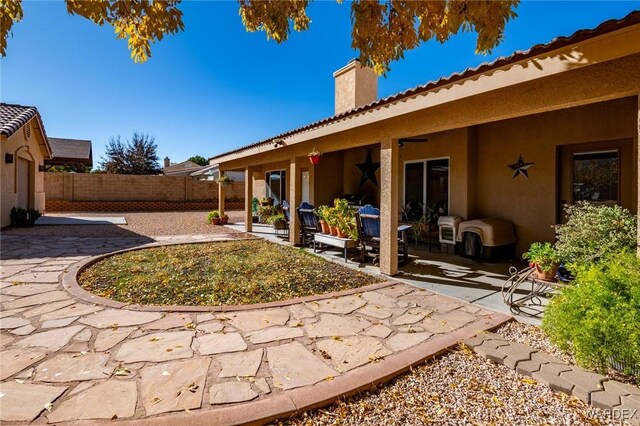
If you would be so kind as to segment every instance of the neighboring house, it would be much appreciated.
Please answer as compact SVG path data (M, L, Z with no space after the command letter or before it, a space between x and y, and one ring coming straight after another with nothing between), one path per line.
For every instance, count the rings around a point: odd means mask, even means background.
M10 212L13 207L34 208L42 212L45 208L44 179L44 162L52 157L52 153L40 115L35 107L0 103L0 140L1 152L0 165L1 187L0 218L1 228L10 225Z
M583 30L450 76L378 100L376 75L355 61L335 73L335 115L288 132L211 158L224 171L245 171L246 228L251 231L251 197L269 195L296 205L305 199L316 205L329 203L335 197L346 193L369 198L381 207L381 272L391 275L397 273L397 225L401 209L410 201L441 205L448 214L470 219L491 217L508 220L515 224L520 254L534 241L554 241L554 225L562 220L562 205L583 200L606 204L619 204L636 214L638 210L638 163L640 72L640 12L633 12L623 19L607 21L592 30ZM299 225L296 215L291 216L290 242L297 243ZM315 147L322 155L319 165L312 166L307 156Z
M220 175L219 170L219 164L214 164L212 165L204 166L189 175L195 179L199 180L212 181L217 181ZM226 173L231 180L235 182L240 182L244 181L244 172L235 172L231 171Z
M178 163L171 164L169 157L164 158L164 167L162 170L162 174L170 176L189 176L193 172L198 170L203 167L191 161L185 161Z
M56 138L50 137L49 141L53 154L53 158L46 160L45 165L46 171L52 167L57 166L68 166L72 171L81 173L93 167L92 152L92 142L89 140L84 140Z

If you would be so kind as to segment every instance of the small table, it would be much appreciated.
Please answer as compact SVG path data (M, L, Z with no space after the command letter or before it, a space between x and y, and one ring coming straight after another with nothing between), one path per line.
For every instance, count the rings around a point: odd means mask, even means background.
M341 248L344 250L344 259L347 263L347 253L348 249L357 247L358 241L347 238L342 238L326 234L316 233L314 235L313 244L314 254L317 250L316 244L324 244L330 246Z

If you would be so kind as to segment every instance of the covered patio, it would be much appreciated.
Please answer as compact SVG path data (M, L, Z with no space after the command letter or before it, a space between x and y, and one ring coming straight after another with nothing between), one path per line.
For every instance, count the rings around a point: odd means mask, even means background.
M638 207L638 153L640 74L640 24L637 14L592 31L557 40L464 72L378 100L374 74L354 60L334 74L336 85L336 112L332 117L212 158L222 171L243 171L245 175L245 231L253 231L252 198L268 196L288 202L292 209L306 201L318 207L348 193L380 208L381 240L379 269L382 274L393 276L399 274L397 232L402 210L413 196L426 205L443 201L447 214L469 219L496 218L512 222L518 239L514 256L518 259L533 241L554 241L553 225L562 221L562 206L582 200L619 204L636 214ZM593 176L576 172L596 165L603 171L606 185L594 187ZM291 213L289 243L299 244L300 224L296 215ZM307 155L314 150L322 154L320 164L312 165ZM220 210L224 211L224 185L220 185ZM432 252L427 259L437 259Z

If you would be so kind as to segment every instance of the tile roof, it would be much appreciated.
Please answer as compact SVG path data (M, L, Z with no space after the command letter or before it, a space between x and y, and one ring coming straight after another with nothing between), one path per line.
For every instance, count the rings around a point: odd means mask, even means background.
M281 139L331 123L365 111L373 109L421 94L442 86L456 82L477 75L548 52L633 25L640 24L640 10L634 10L623 18L604 21L595 28L578 30L568 37L560 36L545 44L537 44L524 51L516 51L510 56L498 58L491 62L486 62L474 68L468 68L461 72L426 83L375 101L289 131L267 139L254 143L211 157L210 160L219 158L259 146L271 143L275 140Z
M25 106L13 104L0 103L0 133L9 137L21 128L25 124L34 117L39 116L37 109L31 106Z
M9 137L14 134L28 122L35 117L43 138L42 144L46 151L46 158L50 158L52 156L50 144L44 127L42 119L36 107L30 106L25 106L16 104L0 103L0 134Z
M48 139L53 153L53 157L57 159L59 158L88 160L92 159L92 144L90 140L83 140L60 138L54 138L52 137Z

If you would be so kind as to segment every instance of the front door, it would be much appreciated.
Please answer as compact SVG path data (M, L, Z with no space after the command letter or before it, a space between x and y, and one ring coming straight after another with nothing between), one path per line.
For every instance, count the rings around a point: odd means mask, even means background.
M26 209L30 207L30 175L29 171L30 167L30 162L22 158L17 158L17 198L18 206Z

